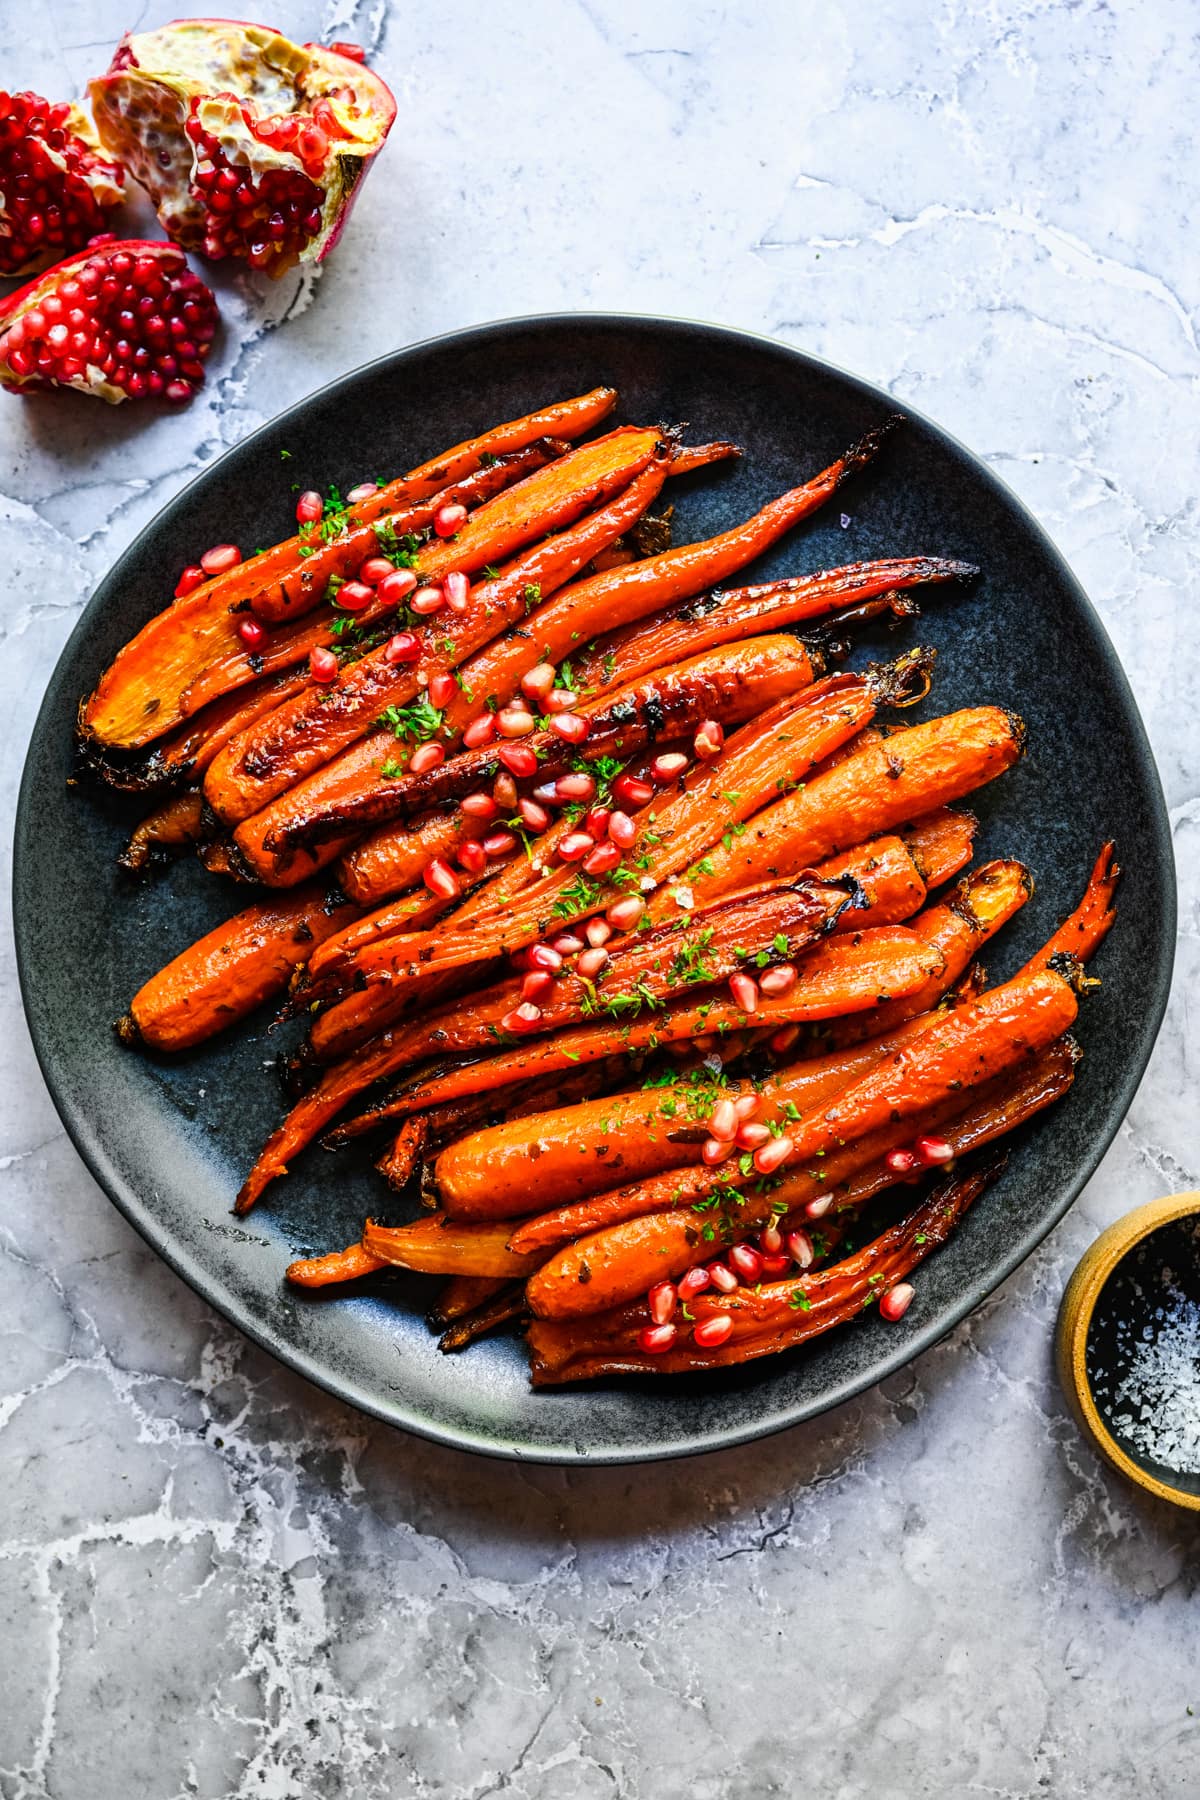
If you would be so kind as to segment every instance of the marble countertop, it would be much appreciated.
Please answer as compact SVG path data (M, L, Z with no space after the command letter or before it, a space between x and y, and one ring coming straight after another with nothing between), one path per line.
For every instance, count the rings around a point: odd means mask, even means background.
M3 1800L248 1796L727 1800L812 1791L838 1800L1055 1795L1057 1800L1200 1792L1200 1682L1195 1657L1196 1522L1138 1498L1085 1451L1050 1370L1051 1327L1066 1273L1099 1228L1138 1201L1200 1183L1195 995L1200 969L1200 660L1192 601L1200 547L1195 478L1200 446L1194 16L1171 0L1130 8L1033 0L838 0L826 6L532 0L416 17L387 0L293 1L274 15L295 37L358 37L399 96L400 121L336 255L320 279L218 278L227 329L202 399L174 416L60 398L0 406L0 548L7 571L0 681L6 821L42 687L92 584L132 536L198 469L285 404L372 355L463 323L562 306L684 312L770 332L860 373L930 413L987 458L1043 520L1093 597L1129 671L1163 772L1181 879L1181 935L1173 1004L1141 1093L1094 1181L1041 1251L946 1342L878 1390L755 1449L642 1470L564 1471L489 1464L375 1427L287 1374L212 1315L145 1249L88 1177L58 1124L26 1039L8 935L0 952L0 1787ZM5 79L60 98L102 68L128 14L107 0L0 15Z

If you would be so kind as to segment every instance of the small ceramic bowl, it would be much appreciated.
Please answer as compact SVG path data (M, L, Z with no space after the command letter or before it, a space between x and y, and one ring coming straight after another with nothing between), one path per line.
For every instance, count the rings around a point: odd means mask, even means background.
M1057 1363L1063 1390L1085 1435L1112 1466L1151 1495L1200 1511L1200 1455L1184 1448L1193 1431L1200 1442L1200 1365L1192 1360L1189 1383L1188 1346L1194 1350L1200 1309L1200 1190L1157 1199L1132 1211L1104 1231L1082 1258L1065 1290L1056 1330ZM1191 1463L1192 1472L1171 1467L1176 1458Z

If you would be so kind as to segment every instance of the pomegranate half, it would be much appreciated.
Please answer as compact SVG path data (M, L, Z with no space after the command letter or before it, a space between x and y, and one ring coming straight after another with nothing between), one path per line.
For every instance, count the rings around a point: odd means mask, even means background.
M124 176L120 165L101 156L99 141L89 119L73 103L51 103L31 91L12 93L0 90L0 276L26 274L78 249L106 228L107 214L122 201Z
M390 89L352 54L314 44L298 45L268 27L216 19L191 19L124 36L105 75L90 82L89 92L100 140L151 196L164 229L175 242L215 259L234 255L276 276L298 263L320 261L335 244L369 163L382 147L396 114Z

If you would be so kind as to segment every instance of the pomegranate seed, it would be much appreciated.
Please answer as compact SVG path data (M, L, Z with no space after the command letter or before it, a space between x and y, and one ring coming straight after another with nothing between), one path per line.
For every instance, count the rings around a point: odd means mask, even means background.
M547 830L551 823L550 813L536 802L528 798L522 798L518 803L518 810L524 824L529 831L539 834Z
M310 651L309 660L310 673L315 681L324 684L334 681L338 674L338 661L332 651L322 646L316 646Z
M719 1261L709 1264L708 1271L711 1284L718 1288L722 1293L730 1293L736 1290L740 1285L739 1278L723 1263Z
M366 61L366 53L362 46L346 40L334 40L328 47L331 52L361 64Z
M440 610L444 603L444 595L441 587L426 586L418 588L413 594L409 602L411 610L421 615L430 615Z
M468 873L475 874L482 873L487 864L487 855L482 844L476 840L467 840L459 846L457 853L457 861Z
M498 831L487 836L482 840L483 846L489 857L498 857L508 854L517 847L518 839L513 833L506 831Z
M808 1202L805 1207L805 1213L808 1218L813 1220L822 1218L830 1211L833 1205L833 1196L829 1194L824 1194Z
M774 1280L788 1273L791 1268L790 1259L785 1253L763 1255L762 1261L762 1272L764 1277Z
M399 573L385 556L373 556L366 560L359 571L359 579L373 587L377 587L393 573ZM416 578L412 577L414 584Z
M725 736L723 728L717 721L706 720L699 726L694 739L694 749L696 756L702 760L712 760L720 754L724 747Z
M608 842L597 846L583 864L584 870L590 877L598 877L610 873L620 864L622 852L616 844Z
M335 604L339 609L353 613L363 610L375 601L375 590L364 582L356 580L343 582L335 598Z
M520 688L531 699L540 702L548 695L554 685L555 671L553 665L546 663L539 663L529 670L521 679Z
M664 1280L655 1284L649 1291L647 1298L649 1310L653 1321L658 1325L666 1324L675 1314L678 1296L677 1289L673 1283Z
M422 644L414 633L406 631L392 635L385 647L383 657L386 663L394 665L419 660L422 653Z
M457 690L457 684L453 675L447 672L441 672L430 677L428 686L429 700L436 709L444 709L454 697Z
M622 807L638 810L654 799L655 789L652 783L627 773L622 773L612 783L612 794Z
M462 614L468 610L470 595L470 584L467 576L460 571L453 571L444 576L443 587L447 603L453 612Z
M635 927L647 909L645 903L639 896L627 896L607 909L605 916L608 921L617 931L626 931Z
M495 716L497 730L502 737L510 740L530 735L536 728L536 720L527 710L509 706L503 709Z
M650 766L650 775L653 782L659 785L671 784L689 767L689 758L682 752L669 752L655 757Z
M770 1143L759 1148L754 1154L754 1167L760 1174L767 1175L772 1173L783 1165L793 1152L793 1139L784 1135L773 1139Z
M897 1148L886 1153L884 1159L885 1165L890 1172L898 1176L907 1176L914 1172L919 1166L915 1155L909 1149Z
M520 991L522 1001L538 1004L547 999L553 991L554 983L552 975L544 970L533 969L524 976Z
M604 946L612 936L612 927L604 920L600 918L592 918L587 923L584 929L589 946L593 948L599 948Z
M713 1137L731 1143L737 1133L738 1125L737 1116L733 1100L724 1096L714 1106L709 1122L710 1132Z
M257 619L247 616L238 621L237 632L242 641L251 652L260 650L266 641L267 633L263 625Z
M182 572L174 592L175 597L183 597L202 584L206 579L205 571L198 565L187 566Z
M880 1297L879 1304L880 1315L889 1322L895 1322L902 1318L908 1309L915 1295L915 1289L912 1284L901 1282Z
M561 803L581 803L591 799L595 792L595 781L591 776L581 772L574 772L560 778L553 784L555 799ZM592 830L591 823L585 822L585 829ZM593 836L598 835L592 831Z
M242 557L240 550L233 544L220 544L209 549L201 556L200 565L207 576L215 576L226 572L241 563Z
M461 811L468 816L486 822L496 816L498 808L489 794L477 792L465 796L460 803Z
M590 808L583 821L583 829L587 830L599 843L606 836L611 813L605 806Z
M711 1284L711 1277L709 1269L703 1265L698 1265L685 1273L678 1282L679 1297L685 1301L708 1288Z
M574 933L564 932L556 936L552 941L552 948L563 957L573 955L585 948L584 940Z
M321 494L313 489L301 493L296 503L296 518L301 524L314 523L322 519L324 511L324 503Z
M518 792L516 783L511 774L506 771L500 771L493 782L492 795L500 807L511 810L517 804Z
M608 834L614 843L624 850L632 847L637 838L637 828L632 818L622 810L614 810L610 815L608 822Z
M582 743L588 737L591 727L588 720L574 713L564 712L550 717L548 721L548 729L565 742L573 744Z
M559 950L548 944L537 943L529 947L527 954L528 962L532 967L556 973L563 965L563 957Z
M426 742L414 749L409 760L409 772L416 775L431 771L441 765L445 759L445 748L438 742Z
M768 1041L768 1048L777 1055L783 1055L793 1048L800 1035L800 1027L794 1023L783 1027L772 1035Z
M798 972L793 964L781 964L764 972L759 979L759 987L762 994L772 997L778 997L790 991L794 986L798 978Z
M767 1126L758 1122L747 1121L739 1123L736 1134L736 1141L739 1148L752 1151L756 1150L770 1140L771 1134Z
M579 975L591 981L609 961L609 951L601 946L588 948L579 954L576 965Z
M916 1157L921 1164L927 1167L947 1164L953 1161L955 1154L954 1148L944 1136L924 1135L916 1138L913 1148Z
M727 1252L728 1260L733 1269L742 1280L748 1283L754 1283L760 1278L762 1269L762 1257L747 1243L737 1243Z
M677 1334L677 1326L673 1323L669 1322L643 1328L639 1331L637 1339L638 1348L645 1354L659 1354L668 1350L674 1342Z
M507 744L500 747L497 753L498 759L513 776L519 779L527 778L537 771L537 756L531 747L521 745Z
M729 978L729 989L735 1004L746 1014L752 1014L758 1010L759 990L754 980L748 975L739 971Z
M416 575L410 570L394 569L381 579L377 588L377 599L384 606L390 608L398 605L411 593L415 590L418 584Z
M545 806L556 806L561 804L557 790L557 784L554 780L541 784L533 789L533 798Z
M750 1119L760 1110L762 1102L761 1096L753 1092L749 1092L736 1098L734 1103L739 1121L744 1121Z
M348 492L346 499L348 505L355 505L379 492L378 484L371 482L366 482L357 485ZM324 155L325 147L323 145L320 154Z
M541 1021L541 1012L538 1006L528 1001L523 1001L520 1005L504 1016L501 1021L502 1028L511 1033L520 1034L536 1031Z
M783 1236L777 1224L773 1222L759 1230L759 1244L764 1253L772 1256L777 1255L783 1250Z
M569 711L578 703L578 695L571 690L552 688L543 700L544 711L551 714L558 714Z
M442 857L435 857L425 867L422 878L429 891L439 898L448 899L457 898L461 891L459 879L450 865Z
M692 1335L693 1341L700 1348L717 1347L728 1339L734 1328L734 1319L729 1313L720 1313L695 1324Z
M797 1228L787 1233L786 1246L793 1262L802 1269L810 1268L815 1258L813 1241L808 1233L802 1229Z
M481 747L492 741L495 737L496 729L494 715L485 713L471 722L463 731L462 740L464 747L471 749Z
M594 848L594 840L585 832L569 832L560 839L556 853L560 860L568 862L580 860Z
M714 1137L710 1137L703 1142L701 1154L703 1162L708 1166L715 1166L726 1159L733 1151L734 1146L732 1140L725 1140Z
M459 503L446 503L438 508L433 517L433 528L439 538L449 538L455 535L467 521L468 513L466 506Z

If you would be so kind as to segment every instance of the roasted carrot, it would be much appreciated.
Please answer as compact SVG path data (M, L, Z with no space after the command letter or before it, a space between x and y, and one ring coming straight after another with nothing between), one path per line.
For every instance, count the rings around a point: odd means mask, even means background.
M240 566L218 581L237 587L236 593L212 583L201 586L155 617L121 650L80 712L80 726L86 741L127 750L148 744L206 705L237 688L306 658L314 644L329 644L333 609L324 607L317 618L302 618L274 629L265 644L250 650L236 629L254 580L253 564ZM476 500L499 491L558 452L549 444L498 461L459 483L452 493L462 500ZM375 539L378 527L362 527L362 533ZM303 569L311 558L297 555L296 566Z
M997 776L1019 759L1025 732L1019 720L999 707L982 707L963 711L894 733L826 771L759 813L746 833L710 852L711 867L692 884L698 899L788 873L904 823L931 808L959 798ZM667 916L676 902L666 891L650 902L653 917Z
M288 1265L285 1271L286 1279L296 1286L307 1288L320 1288L353 1280L381 1271L388 1266L384 1259L369 1254L359 1242L342 1250L315 1257L295 1260Z
M739 589L714 590L683 601L597 639L573 665L580 687L602 689L631 681L648 670L719 644L821 618L852 601L858 602L928 584L964 583L975 579L979 572L975 565L933 558L907 558L853 565Z
M800 521L821 507L846 481L873 461L891 431L902 421L896 415L871 432L810 481L779 496L745 522L713 538L601 572L573 585L539 608L528 624L529 635L512 631L462 670L467 690L481 696L494 693L502 697L514 694L523 674L540 661L556 663L573 656L592 639L616 626L640 620L655 609L695 593L746 566ZM464 725L471 713L459 703L451 711L456 726Z
M1049 965L1055 957L1065 954L1083 962L1088 961L1111 928L1116 916L1112 901L1121 870L1114 860L1115 844L1110 840L1103 847L1091 873L1083 899L1039 953L1020 972L1026 975Z
M591 733L575 747L548 729L524 740L539 758L539 779L546 780L566 772L580 758L589 763L603 756L626 757L661 738L680 736L710 717L725 725L736 725L812 683L815 668L809 652L793 638L775 635L719 648L649 676L618 693L590 718ZM459 754L430 771L378 780L350 798L276 834L270 847L283 851L434 807L490 784L503 767L494 744Z
M138 824L117 860L120 866L131 873L143 873L155 864L200 841L205 831L202 797L195 790L171 796Z
M161 1051L179 1051L191 1047L245 1016L286 987L290 975L320 939L346 923L355 910L338 891L315 886L283 899L261 902L240 913L185 950L140 989L117 1028L124 1042Z
M724 1038L744 1030L748 1016L726 996L709 1000L676 1002L659 1013L620 1026L608 1023L577 1026L547 1039L429 1075L333 1134L330 1141L337 1144L392 1119L469 1094L486 1092L593 1062L697 1038ZM882 996L922 989L942 961L941 953L903 927L889 927L827 941L800 961L797 982L787 995L761 999L755 1019L777 1027L799 1021L825 1019L877 1007ZM398 1034L386 1032L357 1056L331 1069L274 1136L244 1188L250 1204L285 1167L288 1160L358 1094L394 1073L392 1047Z
M961 871L971 859L978 823L974 815L962 810L936 808L902 829L900 834L929 889L937 887Z
M853 878L862 891L863 905L855 912L846 911L835 924L835 930L858 930L867 925L888 925L908 919L922 906L926 896L926 887L920 871L904 840L895 835L880 837L825 861L817 868L827 880L845 876Z
M819 1104L786 1128L790 1163L796 1167L923 1114L948 1101L967 1103L966 1092L1033 1058L1071 1026L1077 1012L1075 968L1055 967L1019 978L944 1016L937 1030L921 1034L868 1071L828 1103ZM661 1278L677 1275L705 1257L704 1224L690 1207L686 1212L648 1214L569 1245L553 1256L528 1286L531 1309L542 1318L602 1310L633 1298ZM737 1231L763 1221L774 1197L765 1195L735 1211L728 1230Z
M195 781L227 741L308 683L308 668L287 670L255 681L216 700L185 721L179 728L142 751L108 751L84 738L80 742L82 768L120 791L143 792L175 787Z
M431 1330L438 1331L474 1311L509 1285L503 1278L452 1276L446 1282L425 1318Z
M362 1241L366 1252L395 1267L432 1274L520 1279L535 1271L540 1258L517 1256L506 1248L507 1228L503 1225L461 1225L435 1214L401 1227L383 1227L368 1219Z
M426 1121L418 1116L404 1121L385 1153L375 1165L392 1189L399 1192L406 1188L425 1149L427 1134Z
M445 1355L461 1351L484 1335L503 1324L529 1317L521 1282L504 1283L502 1291L450 1325L439 1339L438 1347Z
M735 1321L729 1338L717 1348L702 1349L689 1334L661 1354L648 1354L638 1346L638 1334L648 1320L644 1307L620 1309L598 1318L560 1323L535 1319L528 1332L533 1383L540 1387L608 1375L676 1373L724 1367L796 1346L859 1315L945 1241L964 1213L1004 1166L998 1157L978 1170L945 1178L908 1216L864 1247L824 1270L726 1296L703 1293L688 1304L695 1323L726 1313Z

